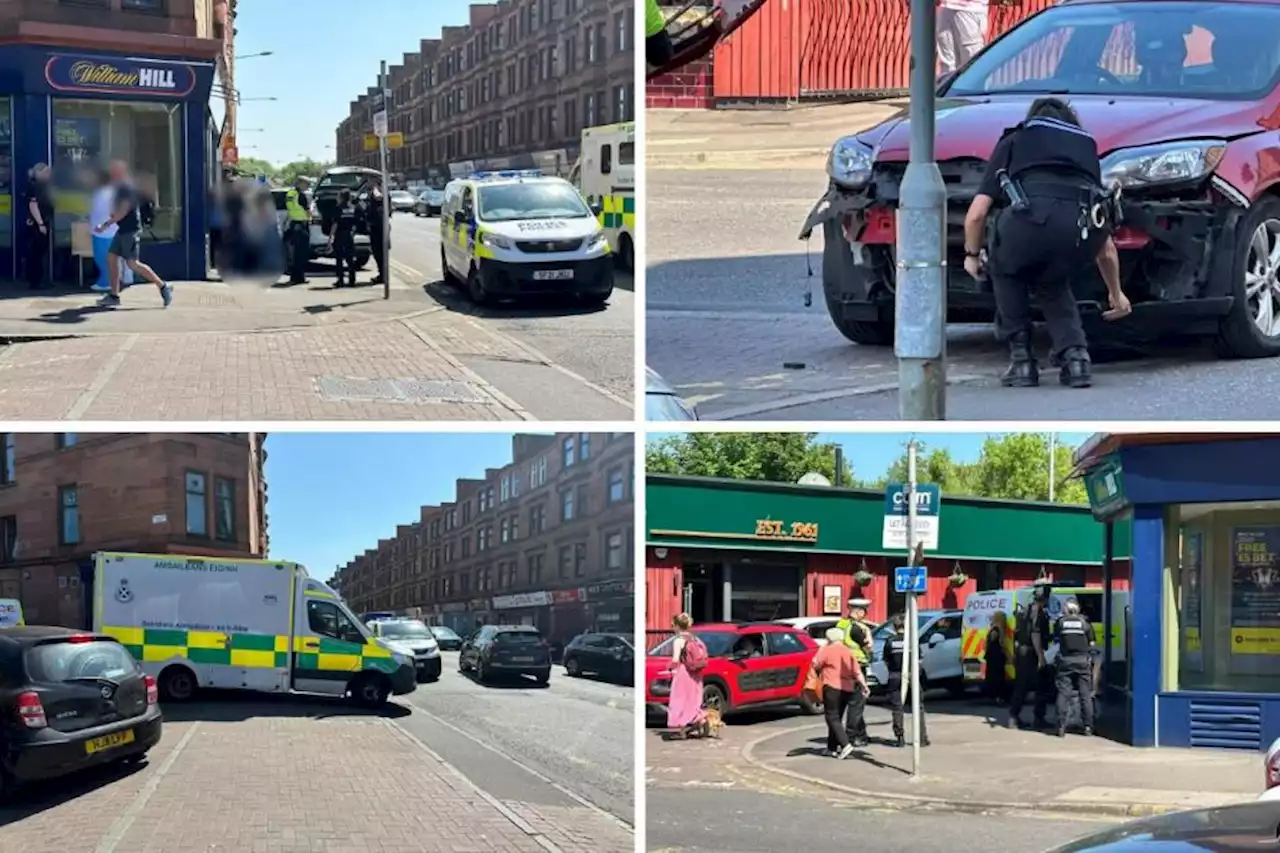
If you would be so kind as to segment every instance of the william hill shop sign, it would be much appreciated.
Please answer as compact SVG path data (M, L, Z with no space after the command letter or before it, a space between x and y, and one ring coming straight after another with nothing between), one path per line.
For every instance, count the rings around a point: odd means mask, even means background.
M71 55L51 55L45 66L45 78L50 87L58 92L183 97L195 89L196 77L194 69L187 64Z

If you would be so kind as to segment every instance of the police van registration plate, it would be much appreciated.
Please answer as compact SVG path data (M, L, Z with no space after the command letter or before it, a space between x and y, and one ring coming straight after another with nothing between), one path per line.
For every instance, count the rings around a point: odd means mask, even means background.
M575 272L571 269L563 269L561 270L539 270L533 272L532 277L535 280L566 280L573 279Z

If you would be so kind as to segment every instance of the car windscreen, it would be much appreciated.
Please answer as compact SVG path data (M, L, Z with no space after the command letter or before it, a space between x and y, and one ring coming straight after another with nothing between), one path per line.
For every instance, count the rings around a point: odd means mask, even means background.
M408 192L398 191L390 194L392 199L404 201L410 201L414 200L414 196Z
M414 621L404 621L402 622L384 622L379 626L380 634L383 638L395 640L402 639L431 639L435 636L423 623Z
M322 177L316 186L317 191L326 190L355 189L369 180L369 176L358 172L327 174Z
M430 630L437 639L452 640L457 640L461 639L457 633L447 627L439 626L431 626Z
M495 642L505 645L516 645L533 646L541 644L542 638L538 633L530 631L499 631L495 638Z
M568 218L582 218L593 216L576 189L567 184L541 182L537 183L519 183L479 188L479 213L482 220L492 222L535 219Z
M734 646L739 637L738 633L727 631L695 631L694 633L704 644L707 648L709 657L720 657L727 656ZM675 637L667 639L649 652L649 656L670 658Z
M87 642L62 642L41 644L28 650L25 656L28 675L34 683L57 683L76 680L108 679L113 681L138 672L137 662L120 643L112 641L91 641Z
M1136 0L1122 3L1089 3L1057 5L1031 18L994 43L954 77L944 92L949 97L977 96L1002 93L1070 95L1179 97L1213 99L1258 99L1273 89L1280 74L1280 5L1254 3Z

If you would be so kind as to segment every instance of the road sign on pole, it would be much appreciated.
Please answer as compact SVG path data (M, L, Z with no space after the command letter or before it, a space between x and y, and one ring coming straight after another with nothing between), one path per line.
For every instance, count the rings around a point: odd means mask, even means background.
M927 590L927 566L904 566L894 568L894 578L895 594L925 594Z
M891 483L886 486L882 547L886 549L913 549L918 542L926 549L934 550L938 549L939 517L941 494L939 486L931 484L917 485L914 489L914 518L910 527L915 536L913 541L908 532L908 515L907 486L900 483Z
M380 136L385 136L388 131L388 119L387 112L384 110L375 113L373 117L373 126L374 134Z
M386 145L388 149L398 149L403 148L404 142L404 135L400 132L392 132L385 134Z

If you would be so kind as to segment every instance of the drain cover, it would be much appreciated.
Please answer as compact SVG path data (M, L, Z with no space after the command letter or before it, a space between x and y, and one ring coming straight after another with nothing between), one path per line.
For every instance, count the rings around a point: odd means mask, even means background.
M368 379L326 376L317 377L318 393L322 399L332 402L389 402L412 403L467 403L486 404L493 401L471 383L449 380L397 379Z

